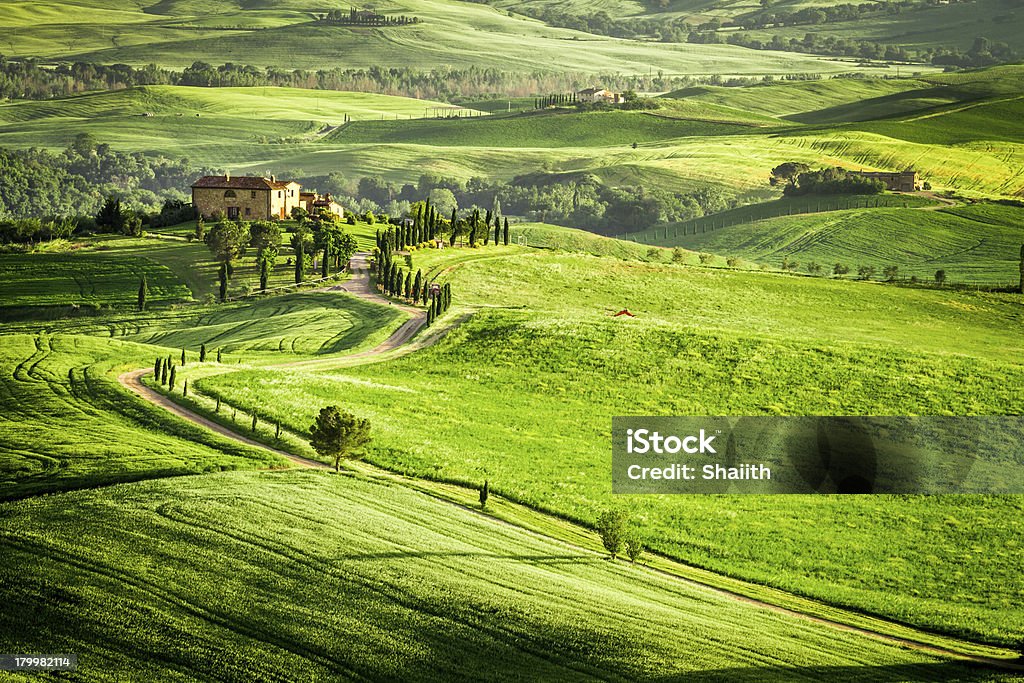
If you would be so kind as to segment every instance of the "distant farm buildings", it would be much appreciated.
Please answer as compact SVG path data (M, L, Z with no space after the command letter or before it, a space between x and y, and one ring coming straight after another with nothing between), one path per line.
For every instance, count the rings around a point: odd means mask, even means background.
M577 100L582 102L614 104L619 104L624 101L622 95L603 88L591 87L577 92Z
M914 192L917 188L917 174L915 170L908 169L902 172L880 172L852 171L851 174L867 178L880 180L885 186L887 190L902 192Z
M205 218L212 218L218 215L223 215L232 220L254 220L285 219L290 217L293 209L301 208L314 215L324 209L338 216L343 217L343 209L328 195L322 195L312 192L302 192L300 184L294 181L278 181L276 177L244 176L233 177L229 174L224 176L204 176L192 184L192 203L199 215Z

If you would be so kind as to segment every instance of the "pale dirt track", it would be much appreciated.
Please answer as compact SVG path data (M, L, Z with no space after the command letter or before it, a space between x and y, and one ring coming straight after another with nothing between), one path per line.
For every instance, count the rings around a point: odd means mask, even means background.
M706 584L659 569L637 567L696 586L747 604L839 630L854 633L916 651L1015 672L1024 672L1024 665L1007 659L970 655L906 638L884 634L865 628L811 615ZM144 385L140 378L152 370L144 368L120 374L118 381L129 390L145 400L195 424L205 427L225 437L253 447L265 449L287 459L300 468L331 469L328 465L273 448L238 433L174 402L162 394ZM344 291L369 301L385 305L395 305L413 316L386 340L373 349L348 356L346 358L370 358L394 351L406 345L425 323L425 313L420 309L394 303L372 290L369 281L369 273L366 252L354 255L351 265L352 278L343 285L327 288L326 291ZM591 550L564 540L551 537L504 520L488 516L493 522L513 527L527 533L581 552L593 554ZM463 509L482 514L479 510L433 494L433 497ZM380 469L379 474L401 484L406 478ZM440 335L427 341L427 345L441 339ZM306 362L300 362L287 367L301 366Z

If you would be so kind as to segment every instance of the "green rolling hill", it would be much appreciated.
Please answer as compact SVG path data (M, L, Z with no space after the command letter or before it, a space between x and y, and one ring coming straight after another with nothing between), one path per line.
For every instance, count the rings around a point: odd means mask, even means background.
M893 209L858 209L771 218L752 223L744 223L656 241L663 246L678 245L690 249L736 256L777 267L786 259L799 262L801 272L809 262L817 262L828 274L836 262L844 264L854 273L859 265L873 265L879 273L887 266L899 266L901 277L914 276L930 283L937 270L944 270L949 281L1006 285L1016 284L1018 278L1020 246L1024 241L1024 210L1015 207L980 204L932 211Z
M513 71L576 71L584 73L648 73L651 69L674 73L746 73L841 72L857 67L807 55L757 52L732 46L669 45L604 37L555 27L483 4L435 0L397 0L381 10L390 15L414 15L423 19L419 25L383 28L327 26L314 22L320 10L295 0L278 3L237 3L226 0L204 3L165 1L141 8L137 3L100 4L89 1L48 6L52 21L32 21L37 4L4 0L0 10L16 15L17 28L6 35L5 54L140 65L152 63L181 68L199 59L217 64L229 62L287 69L401 67L422 69L483 67Z

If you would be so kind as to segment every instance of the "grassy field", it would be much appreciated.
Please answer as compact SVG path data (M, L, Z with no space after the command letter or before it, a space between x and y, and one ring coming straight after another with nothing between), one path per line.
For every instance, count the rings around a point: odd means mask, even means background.
M2 401L6 418L0 424L0 500L58 490L108 485L115 482L243 468L281 466L282 459L265 451L243 446L171 417L165 411L129 398L109 374L117 368L129 369L153 363L156 351L134 344L83 336L37 334L0 335L0 362Z
M812 261L823 265L828 273L835 262L842 262L855 272L858 265L876 266L880 277L884 266L897 265L902 277L915 276L930 282L936 271L943 268L950 282L1010 284L1018 282L1020 246L1024 241L1024 209L987 203L933 211L910 211L898 209L849 210L820 214L782 217L733 225L711 231L679 235L657 242L662 245L675 244L694 250L737 256L778 267L784 258L798 261L802 266Z
M706 216L647 230L629 233L620 237L636 241L674 247L684 236L710 232L730 226L797 214L829 212L857 208L871 209L885 207L915 208L927 206L938 206L932 200L921 196L902 194L885 193L871 196L845 195L784 196L772 201L749 204Z
M61 305L89 306L110 305L128 305L136 303L139 284L142 277L146 278L150 301L157 305L188 298L192 295L170 268L145 258L120 254L115 250L88 249L83 252L18 254L0 254L0 269L5 275L0 281L0 309Z
M230 150L241 145L255 154L273 157L281 152L269 152L291 144L317 141L333 127L344 123L346 115L352 121L423 117L442 110L456 110L451 105L427 100L363 93L277 88L208 88L173 86L146 86L117 91L92 93L51 101L15 101L0 105L0 130L5 146L39 146L63 150L79 132L90 132L116 148L131 151L142 149L214 164L230 163L238 153Z
M659 117L642 112L572 113L565 112L539 112L526 115L414 122L356 122L333 133L324 141L328 144L347 143L387 143L431 145L437 147L512 147L519 148L624 146L636 142L650 142L684 137L715 136L749 132L749 127L735 124Z
M380 426L370 459L385 467L418 476L476 484L486 477L497 491L536 506L589 523L602 507L627 504L611 497L606 481L609 417L623 414L999 414L1017 410L1024 372L1013 349L1021 312L1015 298L997 295L907 290L884 286L692 268L571 255L525 253L519 257L469 259L449 274L461 305L508 307L478 314L430 350L388 364L317 373L257 370L200 380L199 386L234 404L255 409L299 430L310 421L314 406L337 400ZM777 499L678 497L629 499L628 506L656 549L705 567L935 629L998 642L1012 642L1024 616L1017 606L1024 589L1010 559L1022 523L1020 501L1013 498L791 498L781 507ZM627 321L607 317L624 306L640 317ZM955 350L947 342L949 329L959 330Z
M171 0L143 8L131 3L100 4L90 0L59 5L58 15L48 22L36 23L32 19L35 4L6 0L0 7L15 14L16 29L5 35L5 54L143 65L150 63L182 68L199 59L216 64L228 62L279 68L325 68L410 67L428 69L480 67L529 72L567 70L588 73L648 73L651 69L671 73L756 73L833 72L856 70L857 66L799 54L758 52L726 45L700 46L609 38L555 27L482 4L453 2L449 0L396 0L383 9L387 14L418 16L423 20L419 25L387 28L324 26L313 23L317 11L296 0L255 7L221 0L203 5ZM93 13L98 6L107 11Z
M121 486L5 504L0 571L6 608L0 618L0 648L32 652L52 643L73 643L79 658L79 676L101 681L141 676L161 680L201 678L216 670L220 679L289 681L328 678L447 680L586 679L621 680L762 681L850 677L863 681L997 681L998 675L752 606L688 584L555 543L398 486L347 476L307 472L266 474L233 473Z

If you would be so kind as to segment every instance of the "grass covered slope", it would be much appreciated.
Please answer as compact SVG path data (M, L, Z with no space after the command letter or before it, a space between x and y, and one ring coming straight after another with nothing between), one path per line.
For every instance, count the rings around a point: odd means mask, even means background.
M627 506L654 548L697 565L928 628L1011 645L1024 622L1020 599L1024 590L1014 559L1024 513L1016 497L669 497L618 498L610 494L610 417L627 414L755 415L764 414L1012 414L1024 399L1024 370L1014 349L1021 316L1018 300L1009 296L912 290L852 283L623 261L575 255L525 253L518 256L467 261L449 273L459 305L509 307L479 313L429 350L390 363L311 374L295 371L252 371L201 380L197 385L233 404L268 413L298 431L307 426L315 406L337 401L379 426L370 459L382 466L413 475L477 484L487 478L496 491L541 508L590 523L603 508ZM609 317L623 307L638 315L634 320Z
M0 499L66 489L100 486L116 482L231 469L280 466L284 460L265 451L243 446L181 421L125 392L110 374L116 368L128 369L153 364L157 352L137 345L83 336L9 334L0 336L0 401L5 417L0 424Z
M90 93L52 101L17 101L0 105L0 132L7 146L40 146L56 149L65 149L79 132L90 132L100 140L127 151L148 150L176 156L187 156L199 163L222 164L238 159L240 145L252 154L279 156L278 146L315 141L332 126L343 124L346 116L355 121L432 116L435 109L452 109L451 104L378 94L265 87L253 88L208 88L177 86L144 86L117 91Z
M794 53L763 53L727 45L666 44L604 37L573 30L550 27L538 21L483 4L435 0L397 0L378 10L392 16L418 16L421 24L396 27L325 26L314 22L316 15L330 8L314 8L297 0L254 5L221 0L203 4L171 0L143 7L122 1L112 5L86 0L60 6L60 16L39 25L24 18L32 15L16 0L3 0L0 12L17 11L22 18L7 40L4 53L101 62L185 67L197 60L291 69L397 67L425 69L482 67L527 72L565 70L589 73L646 73L651 69L674 73L756 73L835 72L850 70L850 65ZM98 7L109 12L93 14Z
M903 277L915 276L930 281L937 270L944 270L950 282L1012 284L1019 280L1020 245L1024 242L1024 209L990 204L977 204L934 211L911 211L900 209L850 210L774 218L755 223L731 225L708 232L676 237L670 241L690 249L737 256L778 267L784 258L799 261L801 271L808 262L818 262L830 273L833 264L841 262L855 272L858 265L873 265L880 274L885 266L897 265Z
M5 274L0 281L0 309L12 307L22 308L55 305L71 305L132 304L137 301L137 292L142 276L147 279L148 299L156 305L190 297L190 292L169 268L144 258L132 257L104 251L94 251L87 255L66 253L0 254L0 270Z
M761 608L551 541L392 484L315 472L268 474L235 473L128 485L5 504L0 592L7 606L0 617L0 649L32 652L56 643L79 654L79 673L91 680L121 680L126 676L168 680L209 676L235 680L387 679L460 680L613 680L764 681L857 676L857 680L986 681L997 675Z
M712 136L749 132L749 126L707 121L675 119L655 116L644 112L613 111L597 113L539 112L522 115L410 122L399 121L357 122L335 132L327 138L326 143L396 143L429 145L439 147L598 147L655 141L681 137Z

